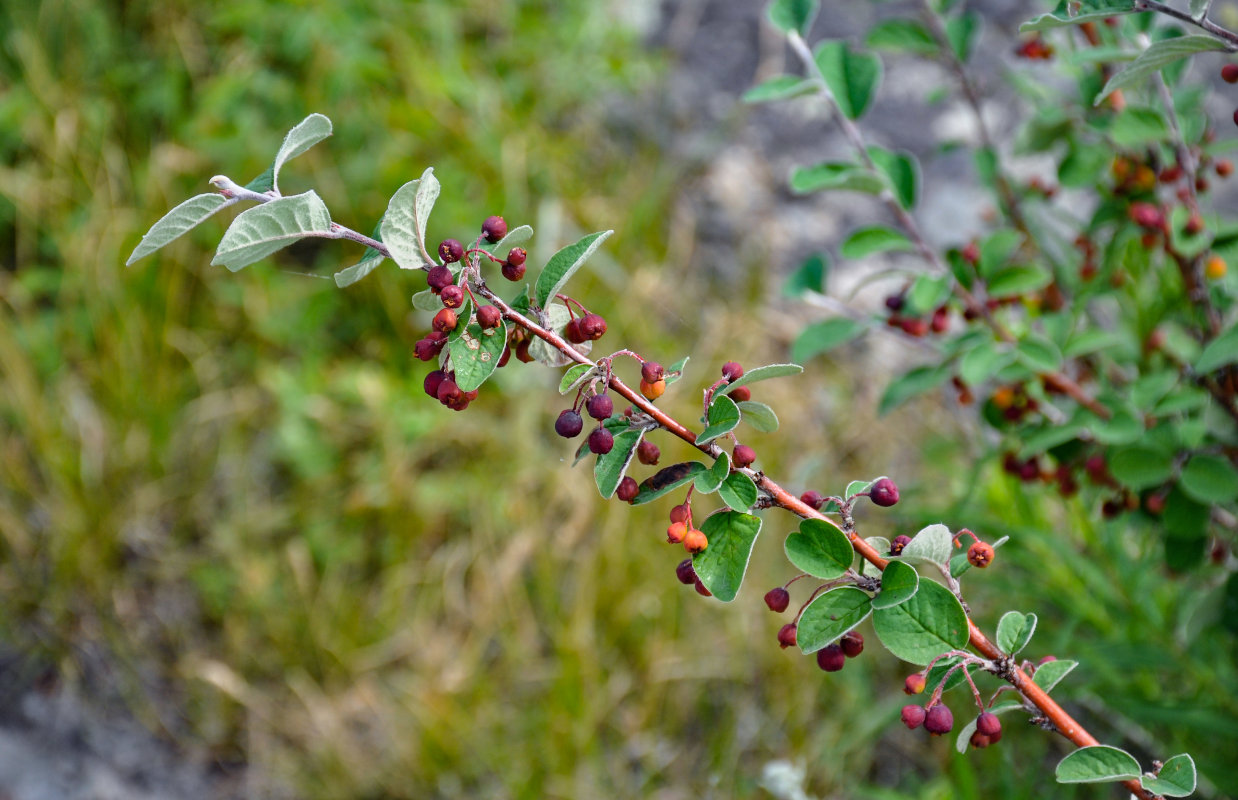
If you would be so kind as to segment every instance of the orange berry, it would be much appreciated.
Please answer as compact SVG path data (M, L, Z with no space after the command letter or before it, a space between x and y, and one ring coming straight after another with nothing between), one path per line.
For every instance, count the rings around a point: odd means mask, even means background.
M708 542L707 538L703 532L697 529L688 530L683 540L683 545L688 552L695 554L703 551L708 547Z
M668 543L679 543L684 541L688 531L687 526L684 522L673 522L667 529L667 539Z
M1206 263L1204 271L1207 278L1211 280L1219 280L1225 276L1227 272L1227 264L1224 259L1214 254Z
M643 380L640 383L640 390L643 396L650 400L655 400L663 394L666 387L665 379L661 379L651 383Z

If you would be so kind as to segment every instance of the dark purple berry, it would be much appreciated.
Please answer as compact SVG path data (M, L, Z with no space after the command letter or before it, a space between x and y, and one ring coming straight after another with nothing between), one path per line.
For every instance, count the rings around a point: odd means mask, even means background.
M517 247L510 250L507 255L506 262L517 267L522 266L525 264L527 257L527 252L522 248Z
M478 324L484 329L492 329L498 326L501 320L502 313L497 307L490 305L484 305L477 309L477 316Z
M910 543L911 537L904 535L897 535L891 543L889 554L891 556L896 556L901 555L906 545Z
M953 726L953 717L950 709L943 704L938 704L927 710L924 725L930 734L937 735L945 734L950 732Z
M647 440L642 440L638 446L636 452L637 458L641 464L652 466L657 464L660 457L660 450L658 446Z
M820 669L827 672L836 672L841 670L845 666L846 657L841 647L837 644L830 644L823 648L817 652L817 663Z
M555 430L557 434L565 438L573 438L581 433L583 429L583 421L580 415L575 411L571 409L566 409L560 414L555 423Z
M590 433L588 440L588 445L591 452L598 455L603 455L609 453L613 447L614 441L613 434L603 426L599 426Z
M924 708L918 705L907 705L902 708L901 717L903 722L909 730L917 728L924 723L926 715Z
M827 499L822 495L815 491L810 490L803 493L799 498L802 502L815 510L820 510L824 505Z
M515 282L521 280L525 274L526 268L523 264L517 265L508 262L503 262L501 269L501 273L505 279Z
M749 466L755 461L756 455L754 450L750 447L746 445L739 444L734 447L732 458L732 462L735 468L744 468Z
M579 344L585 342L586 338L580 328L580 318L571 318L565 327L564 334L568 341L574 344Z
M434 294L439 294L446 287L454 283L454 277L448 267L444 266L434 266L427 272L427 285Z
M590 396L586 402L586 408L588 415L598 421L607 419L612 415L614 407L613 402L608 394L602 393Z
M780 646L784 649L795 645L797 640L797 626L793 623L788 623L780 628L778 634L778 639Z
M459 308L463 304L465 296L464 290L460 285L452 284L443 288L439 295L442 303L445 307L450 309Z
M642 380L648 383L653 383L665 377L665 371L663 367L660 363L653 361L644 361L641 367L641 372Z
M743 376L744 372L743 366L736 362L731 361L724 364L722 368L722 376L730 382L734 382Z
M682 584L687 585L694 584L697 579L691 557L680 562L676 568L676 577Z
M492 243L496 243L506 236L508 231L506 222L501 216L491 216L486 219L482 226L482 233L486 240Z
M883 507L889 507L895 505L899 499L899 493L898 488L894 482L888 478L882 478L872 485L870 492L870 498L874 504Z
M630 502L636 497L639 491L639 487L635 479L629 476L625 476L621 481L616 491L616 495L618 499L624 502Z
M423 382L423 388L426 394L431 397L437 399L437 392L440 384L448 375L442 370L435 370L427 374Z
M428 338L424 338L417 341L414 346L414 353L417 358L423 361L430 361L437 357L442 348L435 341Z
M694 582L694 587L697 593L705 597L711 597L712 593L704 585L698 576Z
M1001 724L999 719L995 714L988 712L984 712L978 716L976 727L976 731L982 735L988 737L993 737L1001 732Z
M453 239L447 239L440 243L438 250L439 257L445 264L454 263L460 261L464 253L463 245L457 240Z
M846 657L850 658L854 658L858 656L863 652L864 646L864 640L862 634L853 630L843 635L839 640L839 644Z
M788 590L783 587L776 587L765 594L764 600L768 608L776 613L780 613L786 610L789 605L790 597Z
M887 309L893 312L901 311L904 306L905 302L904 296L901 294L894 294L886 297L884 303Z
M607 329L607 324L605 320L601 315L590 313L581 318L579 325L579 329L584 338L590 340L596 340L601 338L605 333Z

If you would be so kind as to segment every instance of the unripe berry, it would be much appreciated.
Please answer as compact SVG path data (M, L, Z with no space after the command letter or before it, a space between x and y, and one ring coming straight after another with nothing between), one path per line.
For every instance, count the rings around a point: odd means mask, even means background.
M776 613L780 613L786 610L789 605L790 599L789 591L783 587L777 587L764 594L764 601L769 609Z
M938 704L927 710L924 725L925 729L932 735L941 735L950 732L953 726L953 718L951 710L943 704Z
M743 376L744 372L743 366L736 362L731 361L724 364L722 368L722 375L729 382L734 382Z
M891 543L889 555L894 556L902 555L901 554L906 545L910 543L911 537L904 535L897 535Z
M901 717L903 724L909 729L915 729L921 726L925 720L926 714L924 708L918 705L907 705L902 708Z
M976 729L977 732L987 737L991 737L1001 732L1001 724L999 718L994 714L989 712L985 712L980 714L977 720Z
M684 542L688 529L686 523L681 521L671 522L667 529L667 542L673 544Z
M657 464L660 457L660 450L658 446L647 440L642 440L638 446L636 452L638 461L642 464L651 466Z
M586 410L589 415L596 420L604 420L609 418L613 412L613 402L608 394L603 393L590 396L586 402Z
M815 491L810 490L803 493L800 497L801 502L816 510L820 510L824 505L826 501L826 497Z
M864 646L864 640L862 634L853 630L843 635L839 640L839 644L843 652L847 657L852 658L859 656L863 652Z
M666 386L665 379L650 383L642 380L639 387L642 394L646 399L655 400L664 393Z
M687 558L680 562L676 568L676 577L682 584L687 585L695 583L697 579L691 558Z
M454 283L454 277L448 267L444 266L433 266L427 273L427 283L429 288L434 294L438 294L446 287Z
M624 502L629 502L635 498L640 490L636 480L629 476L625 476L618 485L616 492L618 499Z
M672 508L668 516L672 522L679 522L686 523L690 515L690 507L686 504L680 504Z
M751 391L749 387L745 386L741 386L734 389L729 393L730 397L737 402L744 402L751 399Z
M697 529L689 529L686 534L683 543L684 547L690 553L696 554L704 551L708 545L708 540L705 534L701 531Z
M505 261L501 267L501 273L504 278L513 282L521 280L526 272L526 268L523 264L517 265Z
M500 216L491 216L486 219L482 226L482 232L485 238L488 242L495 243L499 242L508 232L507 225L504 219Z
M596 340L601 338L607 331L607 325L605 319L600 315L591 313L584 316L579 323L581 333L589 340Z
M458 321L456 313L451 308L442 308L435 316L432 322L432 326L434 330L446 333L453 331L457 327Z
M517 247L509 250L506 259L507 262L515 266L522 266L525 264L527 257L527 253L525 249Z
M968 551L967 556L969 563L978 568L985 568L992 562L995 553L994 548L989 544L983 541L972 544Z
M588 444L590 451L598 455L603 455L609 453L613 447L614 441L613 435L608 429L603 426L599 426L590 433L588 440Z
M644 361L641 367L641 376L643 381L652 383L665 377L665 371L662 365L655 361Z
M454 263L460 261L464 253L463 245L457 240L453 239L448 239L441 242L438 248L438 253L440 258L445 264Z
M451 309L458 308L463 304L465 296L464 290L460 285L452 284L443 288L440 294L440 299L442 303L446 308Z
M841 670L845 665L846 657L838 644L830 644L818 651L816 659L820 669L827 672L836 672Z
M423 382L423 388L426 394L431 397L437 399L437 392L440 384L448 375L442 370L435 370L427 374Z
M921 693L925 690L927 683L925 675L921 673L916 673L908 676L905 680L904 693L908 695L912 695Z
M555 423L555 430L557 434L565 438L573 438L581 433L583 429L583 421L580 415L575 411L571 409L566 409L560 414Z
M1238 64L1230 63L1223 66L1220 73L1223 80L1231 84L1238 83Z
M793 623L787 623L779 629L777 637L781 648L785 649L795 645L797 640L797 626Z
M734 448L732 456L732 463L737 468L744 468L749 466L755 461L756 455L754 450L747 445L737 444Z
M699 595L706 597L711 597L712 593L705 587L701 580L697 577L694 583L694 588Z
M484 329L492 329L498 326L501 320L502 312L496 307L492 305L484 305L477 309L477 316L478 324Z
M883 478L874 483L870 490L870 498L873 503L882 507L890 507L896 504L899 499L899 493L898 488L894 482L888 478Z

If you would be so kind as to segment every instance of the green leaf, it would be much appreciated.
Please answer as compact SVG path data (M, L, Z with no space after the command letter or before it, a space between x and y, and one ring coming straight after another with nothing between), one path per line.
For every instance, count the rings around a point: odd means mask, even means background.
M882 77L882 65L879 57L872 54L852 51L847 42L836 40L822 42L816 49L814 55L817 64L841 112L850 120L860 118L871 102Z
M970 386L977 386L988 380L1000 370L1009 364L1014 358L1014 353L1005 348L999 348L997 344L991 341L985 341L967 351L960 361L959 370L961 379Z
M362 258L357 264L334 273L334 279L338 288L344 288L357 282L365 277L385 260L382 253L367 246Z
M922 528L905 546L899 558L912 563L929 563L943 566L947 565L953 550L953 536L945 524L937 523Z
M1140 445L1113 448L1107 459L1109 470L1113 477L1127 488L1138 491L1162 484L1172 476L1174 462L1173 454L1152 447Z
M224 235L211 265L222 265L233 271L237 271L270 255L300 239L310 236L330 236L331 222L328 210L316 193L311 190L302 194L276 199L246 210L236 217Z
M641 483L637 497L633 501L632 505L640 505L653 501L686 484L693 481L697 475L707 471L707 467L699 462L692 461L679 463L665 467Z
M1118 147L1131 148L1152 144L1168 140L1170 133L1169 128L1161 112L1152 108L1130 105L1118 114L1109 130L1109 137Z
M1141 776L1141 784L1147 790L1155 794L1167 797L1187 797L1196 791L1197 777L1195 764L1190 755L1184 753L1168 758L1156 776L1146 775Z
M597 457L594 470L595 482L602 497L606 500L613 495L623 478L645 430L638 428L624 430L614 437L614 444L610 451Z
M868 491L872 484L880 478L871 480L859 480L849 482L844 491L844 499L849 500L853 498L857 495L862 492Z
M1017 231L1010 229L1002 229L985 238L981 244L978 270L984 278L989 279L996 275L998 271L1009 267L1012 257L1023 241L1023 235Z
M972 11L968 11L947 20L946 27L947 38L956 56L960 62L966 63L973 51L976 38L982 26L982 21L978 14Z
M740 379L719 389L716 396L723 396L742 386L749 386L758 382L775 378L797 375L803 372L803 367L797 364L789 363L779 363L760 366L746 371Z
M898 658L915 664L926 665L934 658L950 650L963 648L969 640L969 629L965 612L956 597L942 585L932 581L922 581L914 597L896 606L875 610L873 626L882 643Z
M746 91L742 97L743 101L747 103L757 103L787 99L811 93L814 89L812 82L804 78L788 75L781 75L768 80L757 86Z
M272 166L272 188L278 192L278 176L283 165L289 160L303 153L317 143L332 135L332 122L325 116L318 113L312 113L288 132L277 153Z
M1202 375L1213 372L1222 367L1238 362L1238 324L1232 324L1230 327L1210 342L1195 361L1193 367L1196 372Z
M754 544L761 527L761 519L755 516L735 511L723 511L709 516L700 528L707 538L708 544L706 550L693 556L693 566L697 576L714 597L723 602L730 602L736 595L744 577Z
M1191 540L1203 539L1207 535L1211 514L1211 505L1197 502L1183 489L1175 486L1168 494L1162 518L1164 527L1168 535L1173 538Z
M824 592L816 598L804 609L798 624L796 641L799 648L805 654L813 653L823 648L857 626L872 613L872 602L868 594L854 587L844 586Z
M697 492L704 494L710 494L718 490L730 472L730 456L724 451L706 471L696 476L694 483L694 487Z
M808 291L820 293L824 292L825 278L828 269L828 265L823 254L819 253L813 253L800 266L787 280L783 288L784 295L790 297L799 297Z
M1238 472L1227 458L1208 454L1199 454L1192 457L1180 473L1180 484L1183 490L1194 499L1207 504L1218 505L1230 503L1238 496Z
M738 406L741 412L743 421L759 432L768 433L775 432L779 426L778 418L773 410L769 405L756 401L739 401Z
M1141 772L1137 760L1128 753L1118 748L1104 745L1096 745L1078 749L1064 757L1055 770L1057 782L1066 784L1120 781L1140 777Z
M267 193L272 191L274 187L274 166L268 168L248 183L244 188L259 193Z
M1042 664L1037 667L1033 680L1038 686L1046 692L1050 692L1059 682L1077 666L1077 661L1059 659Z
M803 329L791 346L791 357L798 362L806 361L819 354L824 353L854 339L866 331L866 326L849 318L837 317L810 325Z
M1115 445L1128 444L1139 441L1145 434L1145 428L1141 419L1128 408L1119 407L1114 409L1112 417L1108 420L1102 421L1089 413L1085 418L1095 440L1103 444Z
M810 167L800 167L793 170L789 183L791 190L798 194L806 194L826 190L848 190L877 195L885 188L881 178L866 168L845 162L826 162Z
M947 380L951 375L947 365L916 367L890 383L883 394L878 407L879 416L883 416L909 399L934 389Z
M412 304L414 308L421 311L436 312L443 307L438 295L427 289L416 293L412 298Z
M949 276L939 275L919 274L905 295L904 314L915 316L928 314L934 311L939 307L949 298L951 291L951 284Z
M807 34L819 8L819 0L772 0L767 9L767 15L770 22L777 28L785 33L796 32L803 36Z
M1037 616L1033 613L1024 614L1016 611L1009 611L1004 614L999 622L996 635L998 647L1007 654L1013 656L1017 654L1027 646L1033 635L1037 626Z
M905 209L910 210L915 206L918 197L919 165L914 156L905 152L893 152L877 147L868 147L868 154L889 182L900 205Z
M873 609L882 609L891 608L906 602L915 596L918 591L920 583L919 576L914 567L902 561L893 560L888 563L881 576L881 590L873 600Z
M1042 267L1034 266L1015 266L996 271L987 281L990 294L995 297L1004 297L1023 294L1037 290L1046 286L1052 282L1052 274Z
M381 231L382 240L401 269L428 269L436 263L425 246L425 240L427 221L440 191L440 184L433 174L433 168L427 168L419 179L407 182L392 196L383 219Z
M1029 32L1067 26L1089 21L1099 21L1111 16L1135 12L1135 0L1089 0L1079 3L1074 0L1061 0L1054 11L1035 18L1021 25L1018 31Z
M865 43L868 48L928 56L936 55L939 48L937 42L927 28L919 21L897 18L884 21L871 28L866 36Z
M1123 69L1111 77L1094 101L1094 105L1098 105L1114 91L1127 88L1140 83L1154 73L1167 66L1196 53L1227 49L1224 42L1211 36L1199 35L1189 35L1160 40L1152 44L1137 58Z
M1054 372L1061 366L1062 360L1061 352L1053 342L1046 338L1033 333L1029 333L1017 343L1015 352L1017 360L1033 371L1039 373L1047 373Z
M448 344L452 366L456 374L456 383L462 391L471 391L480 387L496 369L506 344L506 321L501 321L496 328L485 330L475 323L465 326L460 324L449 339Z
M559 390L561 395L565 395L576 388L583 382L596 372L596 366L588 364L574 364L566 369L561 379Z
M505 258L507 250L532 238L534 231L529 225L521 225L509 231L498 243L489 243L483 240L481 247L489 252L494 253L502 252Z
M156 222L142 238L125 263L127 266L165 246L207 219L226 206L235 203L237 199L227 199L217 192L198 195L181 203Z
M534 297L538 305L544 307L559 291L574 273L600 246L613 233L613 229L586 235L575 243L560 250L550 259L539 275L535 285Z
M884 252L893 250L904 251L913 249L913 244L904 234L884 226L869 226L856 231L840 246L840 253L843 257L851 259L858 259L874 253Z
M682 378L686 365L689 360L690 356L685 356L668 367L665 368L665 379L668 387Z
M735 402L724 395L719 395L714 398L708 411L708 426L697 436L696 445L704 444L732 430L738 425L741 418L741 414Z
M1211 4L1212 0L1189 0L1189 6L1190 14L1193 19L1200 20L1206 15Z
M1063 350L1065 357L1071 358L1112 349L1123 346L1126 340L1114 332L1090 328L1074 333Z
M732 472L723 482L718 491L720 499L728 506L737 511L746 511L754 505L758 496L758 490L752 479L742 472Z
M800 522L799 531L789 534L784 544L785 553L791 564L801 571L823 580L832 580L841 576L849 569L855 557L855 553L847 536L836 528L823 521L815 519L805 519Z
M888 553L891 545L890 541L886 537L878 536L867 537L863 540L877 552L883 554ZM878 577L882 574L881 570L857 554L856 557L861 575ZM830 501L825 510L835 506L834 502Z

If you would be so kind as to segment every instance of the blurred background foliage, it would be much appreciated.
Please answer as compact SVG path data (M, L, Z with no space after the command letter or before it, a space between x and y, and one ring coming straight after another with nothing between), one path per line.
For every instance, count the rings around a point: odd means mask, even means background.
M718 283L673 223L696 166L669 162L632 117L651 109L672 63L616 17L620 4L443 0L279 4L67 1L0 5L0 645L22 663L0 689L11 700L45 667L112 714L134 715L170 746L212 767L222 797L762 797L761 772L772 760L798 762L815 797L1086 797L1046 777L1065 745L1033 730L1010 730L1001 746L962 757L897 725L904 668L872 646L860 663L831 678L774 644L778 623L758 597L789 576L779 543L794 521L770 516L745 588L732 608L702 599L673 580L678 554L658 543L669 502L633 509L600 502L587 475L569 472L569 446L552 435L555 376L540 367L511 364L461 416L425 399L411 345L429 326L407 302L421 281L389 265L345 292L325 278L361 254L343 243L308 242L234 277L208 265L225 220L215 220L130 270L121 266L143 230L218 172L244 183L266 167L285 130L314 110L332 117L336 135L285 170L286 192L316 188L338 221L369 231L394 190L432 164L443 185L430 238L465 237L491 212L535 227L534 264L583 231L616 228L617 234L569 290L610 321L606 343L692 364L669 408L692 420L697 394L723 360L781 361L797 327L769 323L794 309L753 263L740 283ZM1038 612L1042 625L1029 653L1078 657L1082 665L1059 690L1099 735L1152 757L1189 749L1220 794L1238 792L1238 775L1225 742L1238 742L1234 640L1190 624L1207 583L1166 583L1155 541L1102 535L1086 507L968 466L982 445L965 415L932 397L876 421L873 378L860 352L758 392L783 418L783 433L753 437L764 466L792 486L840 489L848 479L894 474L907 498L891 513L863 512L866 535L907 532L935 520L1012 537L996 568L971 582L973 609L989 627L1008 608Z

